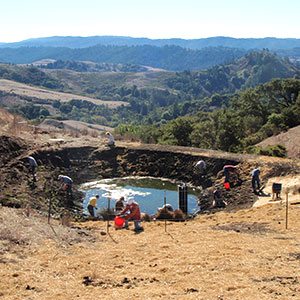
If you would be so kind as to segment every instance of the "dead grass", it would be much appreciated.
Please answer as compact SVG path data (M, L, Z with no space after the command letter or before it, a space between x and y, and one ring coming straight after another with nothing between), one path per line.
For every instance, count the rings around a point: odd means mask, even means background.
M81 234L81 243L70 243L65 247L60 247L60 243L51 230L45 230L48 225L36 219L29 220L21 213L5 208L0 209L1 224L8 222L8 228L17 228L13 221L23 225L18 234L12 234L15 238L10 243L15 243L16 238L27 242L23 244L16 244L13 250L2 243L0 251L0 298L9 300L30 299L86 299L207 299L211 300L226 299L266 299L297 299L300 291L300 273L299 268L300 250L299 230L300 205L290 206L289 217L289 228L285 231L285 206L277 204L230 213L219 212L213 215L203 215L192 221L186 222L167 222L167 232L162 221L143 223L144 231L136 235L132 230L116 230L109 226L109 234L101 235L106 230L107 222L95 221L76 224L78 232L95 233L98 238L92 243L83 241L89 237ZM72 233L68 227L59 230L55 227L61 240L71 238Z
M71 216L65 213L60 220L50 220L50 224L48 224L47 218L41 216L35 211L27 207L18 210L6 207L1 207L0 214L0 218L2 225L0 228L0 240L13 244L32 245L37 245L44 240L54 240L58 242L62 245L69 245L80 242L87 241L86 237L83 240L78 232L69 227L71 223Z
M59 100L63 102L67 102L73 99L84 100L91 102L97 105L106 105L111 108L115 108L122 105L128 105L128 103L120 101L105 101L98 99L90 98L92 97L81 96L73 94L58 92L50 90L35 87L20 83L4 79L0 79L0 90L10 94L17 95L26 96L28 97L49 100Z

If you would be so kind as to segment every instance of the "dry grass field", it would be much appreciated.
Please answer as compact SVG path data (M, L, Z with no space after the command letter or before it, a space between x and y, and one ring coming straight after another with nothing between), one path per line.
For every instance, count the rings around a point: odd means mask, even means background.
M102 105L102 104L106 105L111 108L115 108L121 105L127 105L127 103L120 101L105 101L93 98L60 92L56 92L51 90L44 89L35 87L5 79L0 79L0 90L7 93L41 99L58 100L63 102L67 102L73 99L84 100L91 102L97 105Z
M32 212L24 210L16 210L4 207L0 209L1 228L0 255L0 299L10 300L37 299L49 300L94 299L199 299L207 300L232 299L299 299L300 291L300 246L299 233L300 204L290 205L288 229L285 220L285 204L276 203L271 205L228 213L221 212L211 215L198 216L195 220L186 222L167 222L165 227L164 221L159 222L143 223L144 231L138 234L131 230L115 230L111 221L109 228L105 221L98 221L72 224L63 226L52 220L50 225Z

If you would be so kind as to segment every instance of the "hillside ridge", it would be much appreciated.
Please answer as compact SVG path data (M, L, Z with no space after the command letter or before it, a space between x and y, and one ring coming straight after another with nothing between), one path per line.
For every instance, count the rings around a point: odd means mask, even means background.
M252 49L261 49L265 48L272 49L285 49L297 47L300 47L300 39L294 38L278 38L274 37L256 38L239 38L220 36L210 37L206 38L192 39L173 38L167 39L136 38L127 36L91 36L87 37L75 36L54 36L50 37L33 38L17 42L9 43L0 43L0 48L9 47L13 48L22 47L37 47L41 46L46 47L57 47L84 48L99 45L114 45L123 46L150 45L157 46L174 45L186 48L200 49L206 47L213 47L222 46L235 48Z

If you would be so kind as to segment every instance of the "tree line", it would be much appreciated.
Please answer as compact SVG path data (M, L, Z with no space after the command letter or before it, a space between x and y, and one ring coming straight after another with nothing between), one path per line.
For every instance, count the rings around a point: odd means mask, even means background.
M286 154L284 147L277 145L266 150L255 146L259 142L268 137L289 129L300 124L300 79L272 79L272 80L257 87L248 89L237 94L229 96L228 107L223 106L222 108L209 112L200 111L195 115L186 115L169 121L159 126L157 124L133 126L132 124L126 125L119 125L116 130L121 136L132 136L145 142L196 147L234 152L242 152L283 156Z
M184 48L172 45L168 45L161 47L147 45L133 46L108 46L98 45L93 47L72 49L61 47L32 47L10 48L0 48L0 62L6 63L25 64L29 64L44 59L50 59L68 61L72 60L81 61L90 61L96 63L104 63L127 64L141 65L168 70L178 71L187 69L194 70L199 70L220 64L230 60L242 57L248 51L241 49L218 46L219 47L209 47L197 50Z

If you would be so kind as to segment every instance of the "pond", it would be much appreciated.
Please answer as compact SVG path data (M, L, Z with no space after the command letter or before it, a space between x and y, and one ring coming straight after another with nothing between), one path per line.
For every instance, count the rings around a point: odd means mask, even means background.
M97 202L98 211L108 208L108 201L111 208L114 208L116 200L118 200L121 196L128 197L129 195L134 197L135 201L140 205L141 212L151 215L155 214L158 208L164 206L164 197L166 197L166 203L171 204L174 210L179 208L178 207L179 198L178 187L182 183L177 183L166 179L149 177L128 177L124 178L120 178L106 179L82 184L81 188L85 194L83 205L85 213L88 214L87 207L90 198L98 194L99 198ZM199 207L197 203L197 190L189 186L187 191L188 209L188 213L191 214L199 210Z

